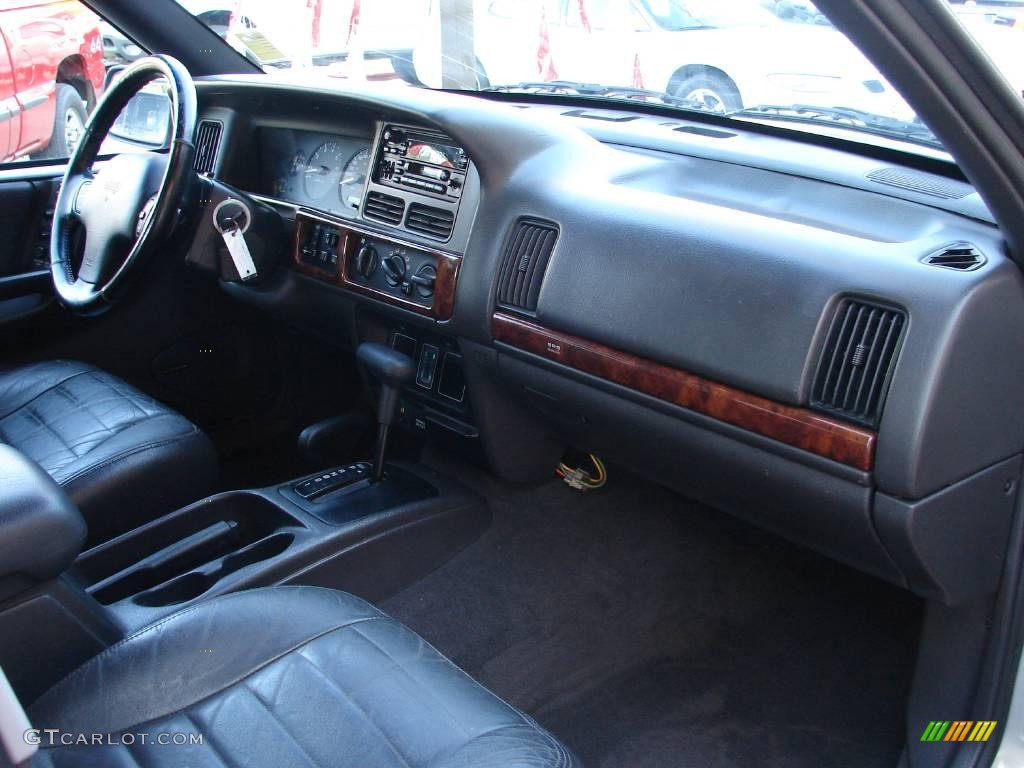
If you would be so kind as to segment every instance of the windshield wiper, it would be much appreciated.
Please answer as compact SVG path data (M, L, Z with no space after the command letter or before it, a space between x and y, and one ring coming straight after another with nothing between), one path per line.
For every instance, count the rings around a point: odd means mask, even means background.
M655 101L667 105L698 111L705 111L704 105L699 100L677 96L660 91L624 86L613 86L565 80L523 82L516 84L490 86L479 89L484 92L513 93L543 93L641 101Z
M765 104L728 113L730 117L776 118L795 122L818 123L825 122L868 132L887 137L895 138L941 148L941 142L927 126L918 119L906 120L852 108L838 107L823 107L808 105L777 105Z

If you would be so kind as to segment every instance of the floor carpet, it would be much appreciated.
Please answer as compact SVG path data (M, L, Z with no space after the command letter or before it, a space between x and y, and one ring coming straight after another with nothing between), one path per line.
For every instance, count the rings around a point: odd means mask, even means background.
M513 486L457 464L435 459L434 464L482 492L491 502L495 523L483 538L434 573L385 603L385 609L412 627L489 688L532 715L565 741L588 766L743 768L895 766L904 740L902 722L921 614L921 603L912 596L613 468L608 487L583 495L556 481L536 489Z

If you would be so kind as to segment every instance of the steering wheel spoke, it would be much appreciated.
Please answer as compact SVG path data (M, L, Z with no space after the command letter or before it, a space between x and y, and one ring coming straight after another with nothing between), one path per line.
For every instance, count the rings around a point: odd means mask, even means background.
M89 170L84 172L72 175L65 178L61 188L61 194L66 195L69 205L65 213L81 218L84 214L89 204L89 193L93 185L94 179L93 173Z
M51 271L57 294L66 306L84 315L105 310L116 299L127 280L170 233L187 193L194 188L185 175L192 173L193 138L197 116L195 87L184 65L168 56L142 58L127 68L97 106L82 139L71 156L56 205L51 242ZM170 83L169 94L174 120L169 152L122 153L92 170L103 141L121 112L140 89L159 77Z

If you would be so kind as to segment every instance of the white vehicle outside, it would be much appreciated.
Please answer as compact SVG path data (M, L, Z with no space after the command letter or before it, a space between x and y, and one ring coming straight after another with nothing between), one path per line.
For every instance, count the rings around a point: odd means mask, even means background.
M766 104L844 107L907 119L913 116L909 107L847 38L832 27L783 22L754 0L724 3L712 0L479 0L474 5L474 43L481 84L506 85L529 81L560 79L607 85L640 86L699 101L708 111L725 112ZM416 74L425 85L441 86L441 50L436 37L425 39L414 54ZM546 33L548 42L546 63L542 39Z

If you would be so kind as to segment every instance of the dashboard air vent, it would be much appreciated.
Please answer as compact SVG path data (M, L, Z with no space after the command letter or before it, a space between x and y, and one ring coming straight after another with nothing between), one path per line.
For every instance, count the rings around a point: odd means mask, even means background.
M218 121L202 120L199 125L197 133L196 150L194 161L194 170L200 174L207 175L212 175L215 168L223 130L223 124Z
M923 260L926 264L959 271L970 271L975 270L982 266L986 261L985 257L973 246L967 243L955 243L927 256Z
M377 192L370 192L366 198L364 206L364 217L379 220L396 226L401 224L404 212L405 204L401 198Z
M812 407L830 412L866 426L878 427L885 397L900 345L906 320L904 312L860 300L844 299L833 319L817 370L812 396Z
M454 225L454 212L417 203L412 203L409 208L405 223L407 229L425 234L438 239L446 240L451 236Z
M532 312L536 310L542 281L558 235L556 225L535 220L520 220L514 227L507 240L499 274L497 302L504 307Z

